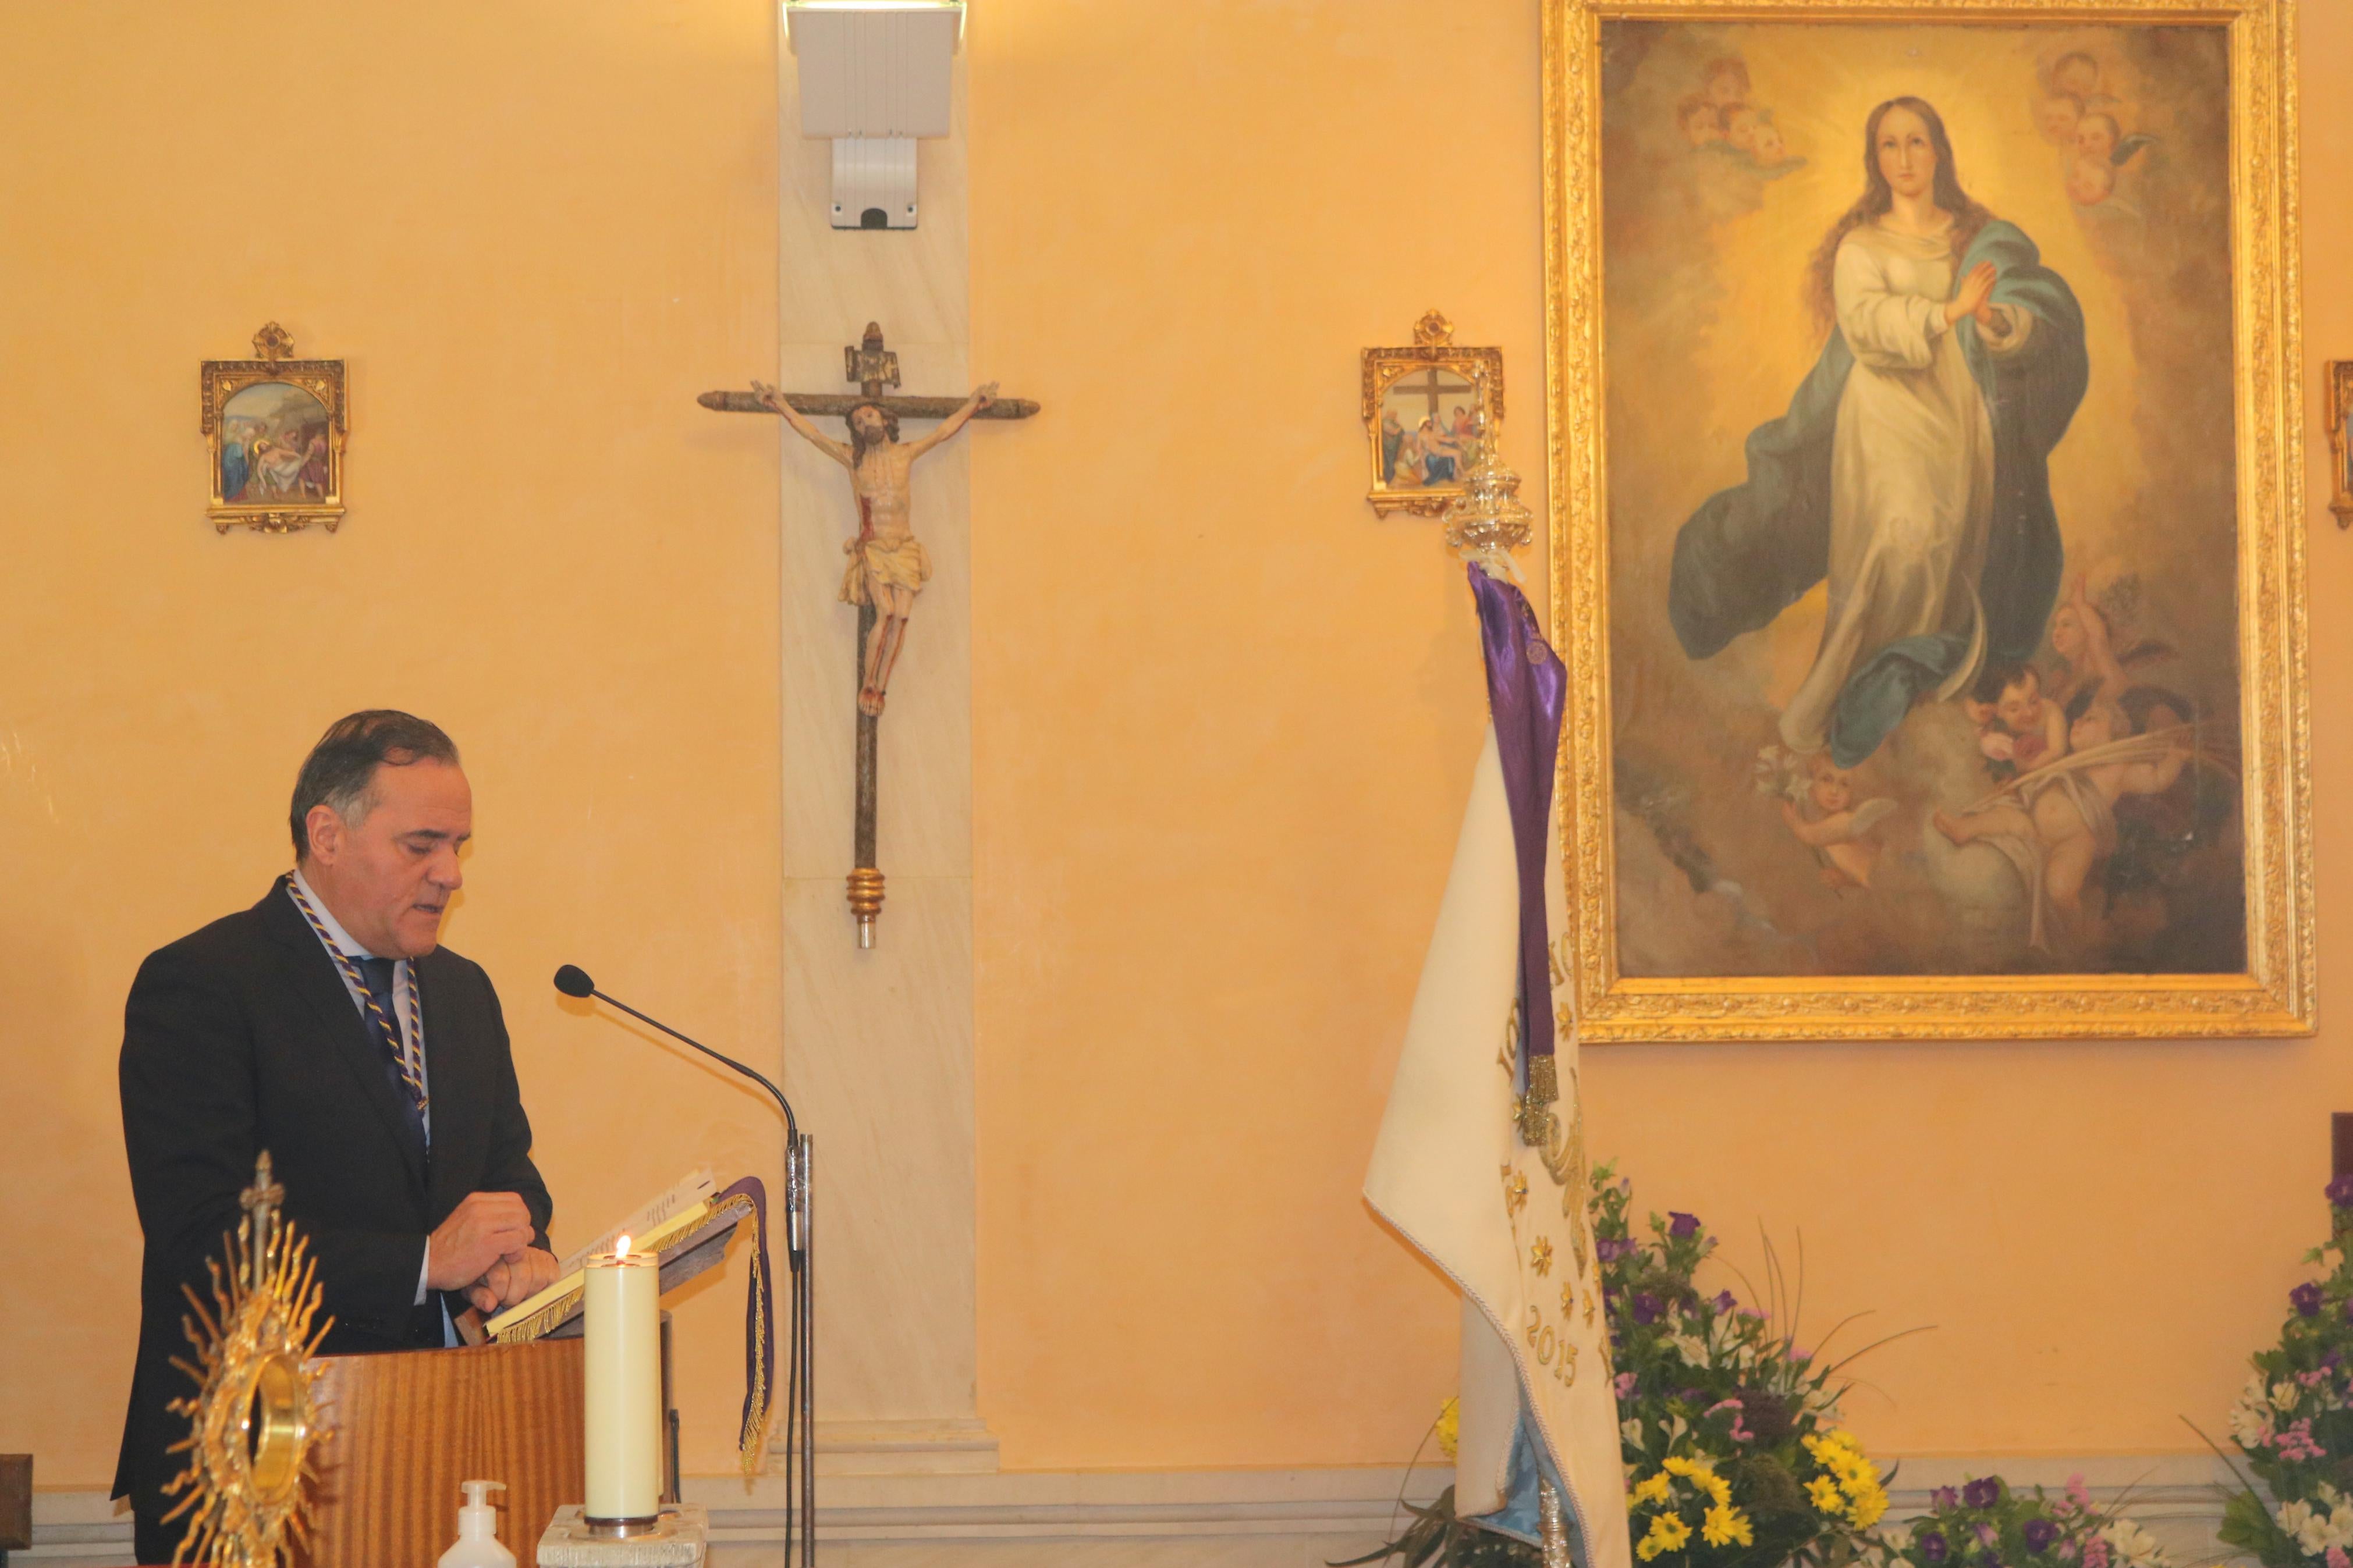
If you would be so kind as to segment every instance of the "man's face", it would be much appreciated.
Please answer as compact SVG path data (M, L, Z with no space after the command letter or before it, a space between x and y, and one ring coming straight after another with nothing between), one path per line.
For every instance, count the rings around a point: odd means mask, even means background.
M881 413L870 406L862 406L855 410L851 417L853 427L861 438L871 443L879 442L887 437L887 428Z
M470 837L470 789L460 768L427 759L403 766L379 765L368 791L375 804L357 822L347 822L325 805L312 808L308 820L311 852L303 864L306 876L352 937L377 957L419 958L438 946L439 927L449 899L463 883L459 850Z

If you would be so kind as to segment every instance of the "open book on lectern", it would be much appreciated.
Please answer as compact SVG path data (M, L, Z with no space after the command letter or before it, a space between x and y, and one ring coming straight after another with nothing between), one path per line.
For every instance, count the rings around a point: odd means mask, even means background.
M556 1282L488 1320L483 1330L493 1342L512 1342L579 1334L586 1259L609 1250L621 1236L629 1236L633 1253L656 1253L659 1258L659 1289L665 1293L721 1262L728 1236L748 1216L764 1229L765 1197L756 1180L741 1181L720 1192L708 1166L685 1177L631 1215L562 1259ZM765 1289L765 1258L754 1257L754 1278Z

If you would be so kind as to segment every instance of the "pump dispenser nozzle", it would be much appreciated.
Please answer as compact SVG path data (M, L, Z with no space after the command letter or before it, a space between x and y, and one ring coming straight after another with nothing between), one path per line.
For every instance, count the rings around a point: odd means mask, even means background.
M459 1540L439 1558L438 1568L514 1568L515 1557L495 1536L497 1510L487 1499L490 1489L505 1489L505 1482L476 1479L460 1483L467 1503L459 1511Z

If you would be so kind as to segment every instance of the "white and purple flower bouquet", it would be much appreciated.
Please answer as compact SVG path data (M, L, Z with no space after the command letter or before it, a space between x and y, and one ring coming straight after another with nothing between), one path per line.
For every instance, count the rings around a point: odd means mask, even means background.
M1929 1512L1883 1538L1875 1555L1885 1568L1905 1563L1911 1568L2167 1568L2167 1560L2154 1537L2134 1521L2095 1506L2080 1476L2071 1479L2064 1495L2053 1500L2038 1487L2029 1493L2014 1489L1998 1477L1971 1478L1960 1488L1941 1487L1932 1490Z
M1767 1244L1767 1292L1757 1305L1744 1305L1728 1289L1704 1294L1695 1277L1717 1247L1695 1215L1679 1212L1647 1216L1647 1237L1634 1234L1630 1184L1606 1164L1594 1171L1591 1215L1608 1313L1636 1554L1650 1568L1765 1568L1780 1563L1840 1564L1863 1552L1888 1505L1885 1480L1838 1421L1841 1367L1869 1345L1831 1363L1797 1343L1797 1303Z
M2229 1417L2233 1441L2253 1476L2228 1502L2219 1537L2227 1544L2255 1556L2268 1568L2353 1568L2353 1176L2343 1176L2325 1188L2332 1217L2331 1239L2305 1255L2312 1276L2289 1292L2289 1309L2277 1346L2253 1356L2253 1373ZM2253 1482L2259 1480L2274 1500L2268 1507Z

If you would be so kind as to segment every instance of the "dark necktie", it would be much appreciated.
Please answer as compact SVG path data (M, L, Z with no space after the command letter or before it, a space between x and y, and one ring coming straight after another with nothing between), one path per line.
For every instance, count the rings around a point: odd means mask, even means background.
M363 1002L365 1025L378 1047L389 1081L408 1114L409 1124L420 1145L430 1147L424 1115L424 1099L417 1088L412 1087L403 1068L403 1050L395 1002L395 961L379 957L359 957L354 960L372 995Z

